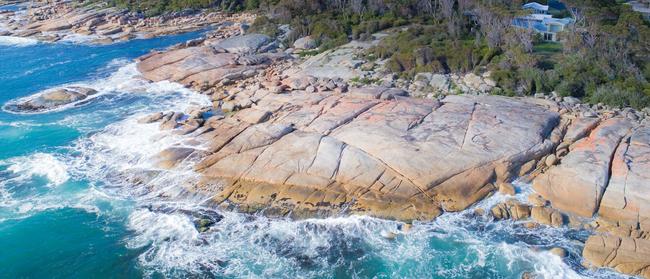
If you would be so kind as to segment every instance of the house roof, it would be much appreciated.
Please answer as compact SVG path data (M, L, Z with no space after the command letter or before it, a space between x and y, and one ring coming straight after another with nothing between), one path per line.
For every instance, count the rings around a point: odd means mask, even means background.
M559 24L565 26L573 22L573 18L564 18L560 19L554 18L545 18L541 21L537 20L532 20L528 17L522 17L516 18L512 21L513 26L524 28L531 28L539 32L549 32L549 25L554 24Z
M631 6L634 11L639 12L645 14L650 14L650 5L646 4L647 3L642 3L638 1L631 1L627 3L625 3Z
M523 18L530 20L538 21L542 21L549 18L552 18L552 15L542 14L527 14L529 15L525 15Z
M556 24L567 25L573 22L573 19L569 17L565 18L545 18L543 21L544 24Z
M539 3L535 2L529 2L531 3L524 4L523 7L525 9L532 9L542 11L548 11L549 7L548 5L543 5Z
M522 18L518 18L513 20L512 24L517 27L529 29L531 28L539 32L545 32L547 31L547 27L542 22L538 21L532 21L526 20Z

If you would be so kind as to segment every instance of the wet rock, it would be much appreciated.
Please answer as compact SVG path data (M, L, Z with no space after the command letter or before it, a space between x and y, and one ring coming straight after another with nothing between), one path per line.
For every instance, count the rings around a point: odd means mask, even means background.
M496 205L490 210L493 217L498 220L507 219L519 220L529 218L531 213L530 207L516 200L512 199L505 202L500 203Z
M181 112L173 112L163 115L162 121L160 125L160 129L163 130L169 130L174 129L179 126L179 125L178 121L185 115Z
M561 212L556 209L549 207L534 206L531 210L531 217L536 221L542 224L557 227L561 227L564 223L564 217Z
M542 207L547 205L547 201L541 196L540 195L535 193L531 193L528 197L528 201L531 205L539 207Z
M138 122L139 123L143 124L152 123L161 120L163 117L163 113L161 112L156 112L158 113L154 113L139 119Z
M192 148L180 147L171 147L162 151L155 156L156 166L165 169L171 169L187 158L197 150Z
M637 239L628 237L620 237L608 235L591 235L586 243L583 251L584 265L588 267L607 267L612 268L619 272L635 276L639 276L645 278L650 278L650 240Z
M108 36L116 34L122 32L122 28L119 26L115 26L117 27L108 28L104 30L98 31L97 33L102 36Z
M533 222L527 222L523 223L523 226L528 229L535 229L540 227L539 223Z
M383 238L390 239L395 239L398 235L397 233L390 231L382 230L381 233L380 233Z
M567 252L564 248L558 247L554 247L550 249L549 252L562 258L566 257L567 256Z
M523 272L521 276L521 279L537 279L541 277L537 275L532 272Z
M9 111L35 113L47 111L59 108L63 106L83 100L92 95L98 93L94 89L82 87L66 87L51 90L47 90L29 97L19 100L14 103L10 103L4 107Z
M178 128L174 131L175 134L184 135L191 133L200 128L203 123L203 119L189 119L187 120L182 122Z
M514 196L516 192L514 187L511 183L503 182L502 183L498 183L498 191L503 194L505 195L509 195Z
M406 223L398 226L398 228L402 233L406 233L410 232L413 226L412 224Z
M535 169L537 164L537 161L535 160L530 160L521 166L519 170L519 176L523 176L529 173Z

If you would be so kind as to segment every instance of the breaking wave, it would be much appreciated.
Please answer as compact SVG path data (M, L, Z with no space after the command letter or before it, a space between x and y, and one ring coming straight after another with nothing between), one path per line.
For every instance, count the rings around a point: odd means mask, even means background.
M498 277L518 278L525 272L544 278L607 278L612 274L590 272L579 268L546 251L548 245L566 246L571 254L580 249L566 239L567 230L543 228L538 231L527 231L512 224L477 219L468 212L447 214L432 222L416 223L410 231L403 232L398 229L403 223L360 216L301 220L279 219L228 212L218 212L220 220L206 231L200 232L196 221L197 217L190 212L204 212L211 209L197 207L192 202L172 205L139 208L129 215L128 226L135 234L126 241L129 248L146 250L139 256L139 262L150 275L186 276L193 275L257 278L336 278L340 276L355 278L490 278ZM389 238L384 232L391 232Z
M69 178L66 165L51 154L41 153L36 153L29 156L16 158L8 160L5 162L0 162L0 165L8 165L6 172L10 172L10 177L4 179L0 184L14 183L23 182L37 176L45 178L48 180L48 185L53 186L57 186L66 182Z
M89 82L79 82L61 85L29 96L23 97L9 101L3 106L3 110L12 113L17 113L13 110L7 110L19 103L36 99L43 94L62 88L77 87L96 89L97 93L88 96L87 98L66 104L52 109L35 112L17 112L26 114L41 113L46 113L64 110L91 103L95 99L109 95L118 96L126 94L152 94L156 95L169 94L179 94L190 95L189 90L179 84L166 81L151 83L141 77L136 67L136 63L128 63L127 65L125 60L114 60L108 67L113 68L119 65L120 67L112 74L106 78L102 78ZM111 105L110 103L105 105Z
M18 37L14 36L0 36L0 46L1 46L24 47L34 45L39 43L39 41L35 39L31 38Z
M58 153L41 153L4 160L0 164L0 221L5 218L2 207L10 207L18 217L49 209L68 207L80 208L98 215L125 214L125 224L129 231L122 243L132 250L141 251L136 261L149 277L341 278L520 278L525 271L543 278L608 278L618 276L606 271L592 271L583 269L578 262L585 233L567 228L542 227L531 231L515 221L495 221L487 216L477 216L473 211L479 207L485 211L508 197L497 194L462 212L444 214L433 221L415 223L412 229L406 231L404 223L361 216L347 216L323 219L295 220L244 214L200 206L211 197L187 195L183 186L199 178L192 170L193 160L188 160L171 170L162 170L155 165L155 154L171 146L188 146L201 149L202 143L191 142L192 135L182 136L158 129L158 124L141 124L136 120L149 113L160 111L185 111L191 106L210 105L209 99L177 84L168 82L151 83L140 79L134 63L117 60L111 66L118 69L108 77L74 84L95 89L99 93L89 103L101 103L101 108L82 113L68 115L57 123L77 128L87 126L103 128L88 129L88 134ZM548 252L549 248L557 246L566 249L569 257L562 259ZM517 183L520 192L515 198L524 199L531 186ZM78 181L87 182L80 191L64 191ZM108 117L119 118L104 126L102 120ZM31 184L43 178L45 187ZM132 101L135 94L145 101ZM120 205L102 208L105 203Z

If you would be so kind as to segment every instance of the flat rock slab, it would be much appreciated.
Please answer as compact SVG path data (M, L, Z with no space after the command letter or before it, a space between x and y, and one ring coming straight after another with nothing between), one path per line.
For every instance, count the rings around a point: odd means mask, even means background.
M632 123L623 118L613 118L604 121L593 130L588 137L581 139L571 146L569 154L563 158L561 164L550 169L536 178L533 183L533 188L545 198L551 202L553 207L585 217L590 217L598 210L598 206L610 179L610 165L616 149L621 141L625 137L632 127Z
M601 201L599 209L599 216L610 221L615 221L629 225L633 227L640 226L641 230L650 232L650 123L647 123L634 130L631 136L624 139L618 147L612 160L611 175L610 181Z
M307 216L330 215L343 211L364 213L380 217L403 220L430 219L445 211L462 210L495 190L490 182L511 168L544 155L556 144L549 139L559 121L559 115L541 106L509 98L487 97L450 96L440 102L396 96L394 100L380 100L382 88L378 88L378 94L351 95L334 95L323 93L259 94L255 110L243 110L213 126L215 130L201 138L214 143L209 154L196 168L205 175L205 182L195 188L214 194L214 203L236 205L241 209L253 211L262 209ZM248 119L244 114L267 110L266 122L257 124L253 121L242 122L237 119ZM528 121L519 121L522 114L528 115Z
M258 57L255 65L244 64L240 63L241 58L239 54L230 53L216 52L213 48L206 46L197 46L162 52L149 54L139 58L137 68L147 80L158 81L167 80L181 83L187 86L214 86L225 79L236 80L247 77L256 73L256 70L264 68L268 66L272 58L282 58L271 55Z
M247 35L231 37L217 42L210 46L218 50L224 50L229 53L244 54L256 53L260 48L271 42L271 38L269 36L261 34L247 34Z
M620 237L608 235L594 235L589 237L583 250L584 264L591 267L607 267L612 268L619 272L632 275L637 275L644 278L650 278L650 240L638 239L626 237Z

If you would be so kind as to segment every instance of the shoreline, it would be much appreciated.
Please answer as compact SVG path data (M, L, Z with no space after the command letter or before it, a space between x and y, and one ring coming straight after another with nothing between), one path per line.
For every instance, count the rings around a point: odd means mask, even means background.
M0 31L0 36L8 36L34 39L47 42L55 42L72 37L80 37L94 44L107 44L139 38L148 38L190 32L208 28L230 28L223 23L239 24L252 22L254 18L252 14L240 13L231 15L221 12L198 11L189 13L177 13L146 18L138 14L99 4L92 4L88 6L77 6L67 1L58 1L51 3L44 3L38 2L32 7L24 7L16 11L0 11L0 26L5 26Z
M650 243L644 219L606 216L601 198L637 200L643 205L643 194L608 192L603 190L589 191L589 181L581 182L582 178L591 176L606 180L617 175L611 164L619 145L637 137L643 142L650 127L645 113L630 109L618 110L580 104L575 98L541 97L514 98L493 96L451 95L434 99L410 98L404 89L376 86L352 87L345 78L316 77L310 74L336 71L340 65L317 64L323 61L334 61L339 48L305 60L259 50L264 43L250 44L252 40L235 38L147 55L139 59L138 69L151 81L168 80L180 83L211 96L215 106L204 110L223 112L205 119L195 112L157 113L141 120L161 123L161 128L197 135L199 141L213 144L195 169L205 177L192 190L211 197L214 206L251 213L263 211L267 214L302 218L331 216L341 213L366 215L409 222L414 219L429 220L447 212L461 211L497 191L508 194L519 191L509 182L518 177L531 182L536 193L530 196L528 202L508 201L495 205L489 212L476 212L493 216L497 220L532 220L525 225L532 229L541 225L580 228L595 232L586 243L583 258L585 266L609 267L623 273L648 277L643 264L645 253L610 244L632 241L642 246ZM390 149L408 153L409 140L391 143L393 137L413 137L409 131L423 125L437 125L431 115L439 117L467 117L478 123L468 123L463 143L477 145L460 170L461 175L444 176L445 163L432 173L436 185L409 174L422 173L421 164L411 166ZM160 154L171 168L194 151L183 149L169 149ZM496 160L497 164L472 167L472 157L480 156L482 150L504 153L505 157L479 160ZM206 47L217 50L213 62L193 64L188 68L184 61L194 61L194 55L204 56ZM446 155L433 148L432 155L418 150L407 158L426 157L429 162L444 159ZM546 135L534 143L512 154L513 145L537 134ZM495 136L507 131L518 136L507 147L494 142ZM402 128L382 132L385 126L405 120L414 122ZM553 194L556 189L572 189L572 185L582 192L564 195ZM238 63L241 57L259 57L260 64ZM553 176L576 180L584 184L552 181ZM502 122L515 124L491 135ZM602 255L620 252L626 258L606 258ZM342 167L360 172L341 175ZM645 212L637 208L623 209L633 214ZM459 106L448 112L437 114L443 108ZM629 186L646 189L641 181ZM522 124L519 114L531 116ZM631 162L629 168L638 171L637 162ZM595 166L603 166L609 170L598 172ZM490 117L496 117L500 122L491 124ZM561 206L567 201L574 201L572 206ZM463 151L451 157L463 158ZM590 206L587 201L596 198L596 203ZM319 164L318 173L311 168ZM600 212L601 218L591 217Z
M240 35L242 29L236 24L216 32L213 38L193 40L164 51L151 53L137 59L138 69L147 80L178 82L212 98L213 107L194 108L183 112L159 112L141 119L141 123L159 123L161 130L194 137L198 142L210 143L207 151L183 147L167 149L158 154L161 168L172 169L194 155L202 158L195 169L204 178L187 191L207 194L215 207L285 216L326 217L343 212L404 221L430 220L445 213L463 211L498 191L508 196L522 190L511 184L516 177L529 181L536 193L529 196L528 201L507 200L478 215L491 216L498 220L527 220L531 230L541 225L575 227L595 232L587 241L583 255L585 266L613 268L619 272L649 278L650 219L648 207L649 178L643 174L650 148L650 121L646 112L627 109L619 110L581 104L574 98L547 96L516 98L465 94L413 98L410 88L354 84L349 73L371 76L380 71L362 71L354 54L366 48L365 42L354 42L306 59L300 59L278 47L279 42L259 34Z

